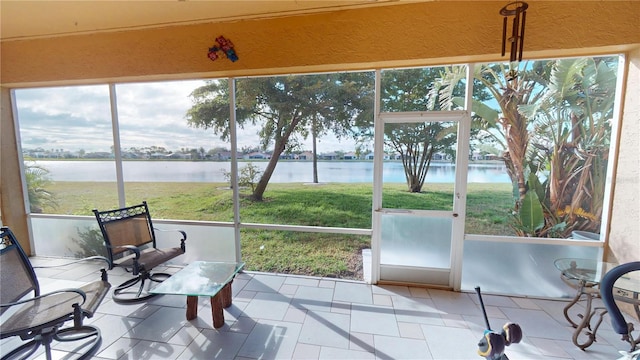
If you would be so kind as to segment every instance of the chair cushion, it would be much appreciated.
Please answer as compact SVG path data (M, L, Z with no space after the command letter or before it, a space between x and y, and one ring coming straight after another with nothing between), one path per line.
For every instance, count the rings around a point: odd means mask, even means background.
M176 257L184 253L184 251L179 247L175 247L173 248L165 248L161 249L153 248L148 248L141 251L141 255L138 261L141 270L149 271L156 266ZM133 255L129 255L113 262L117 265L125 267L133 267L135 256Z
M81 306L84 312L88 318L91 318L100 304L107 294L111 286L110 282L98 280L84 285L79 288L79 289L85 292L87 298L85 303Z
M26 331L37 329L57 324L72 318L74 304L82 302L82 298L77 292L60 292L56 293L46 294L40 298L26 303L22 305L17 305L19 309L3 322L1 327L2 338L17 335ZM86 293L86 301L81 307L88 318L92 317L95 311L108 292L111 285L109 282L98 280L84 285L78 288Z

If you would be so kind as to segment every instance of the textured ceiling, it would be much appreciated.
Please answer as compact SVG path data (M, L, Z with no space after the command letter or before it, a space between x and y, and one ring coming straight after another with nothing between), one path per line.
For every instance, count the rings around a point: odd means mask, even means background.
M63 1L55 0L34 1L24 0L0 0L0 39L7 40L56 36L152 27L203 22L228 21L244 19L265 18L352 8L389 5L410 2L417 2L426 0L335 0L327 1L305 0L279 0L275 1L259 0L250 1L246 0L224 1L220 0L144 0L140 1L120 0Z

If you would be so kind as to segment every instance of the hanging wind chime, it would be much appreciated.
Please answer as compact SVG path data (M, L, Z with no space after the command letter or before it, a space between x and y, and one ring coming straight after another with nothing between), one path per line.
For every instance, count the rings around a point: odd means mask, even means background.
M507 42L511 44L510 51L510 63L518 62L522 60L526 15L526 11L528 8L528 3L521 1L517 1L508 4L501 9L499 14L503 16L502 55L503 57L506 52ZM508 75L508 79L511 80L517 77L517 64L515 69L511 68ZM513 17L511 24L511 32L508 31L509 25L508 17Z

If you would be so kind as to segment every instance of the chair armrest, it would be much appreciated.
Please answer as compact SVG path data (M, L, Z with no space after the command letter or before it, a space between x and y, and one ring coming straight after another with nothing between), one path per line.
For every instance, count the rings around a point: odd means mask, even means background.
M172 229L163 229L155 228L154 226L154 230L164 232L169 232L173 231L178 232L182 234L182 238L180 240L181 244L181 248L184 253L185 249L185 242L187 238L187 236L186 232L182 230Z
M80 304L81 306L86 300L86 296L85 292L79 289L69 288L67 289L62 289L54 291L38 296L21 300L16 302L4 304L0 304L0 308L10 307L12 306L30 302L50 296L61 293L71 292L72 293L76 293L81 296L83 300Z
M600 291L601 297L606 309L609 313L611 321L611 324L615 332L622 335L628 335L634 329L629 327L617 304L616 304L613 292L614 285L617 279L630 272L640 270L640 261L636 261L618 265L605 274L600 283Z
M106 257L100 256L92 256L80 259L79 259L65 263L53 265L49 265L31 266L35 269L40 268L44 269L48 268L52 268L65 266L90 260L99 260L103 261L107 264L107 268L110 269L112 268L110 261ZM108 281L108 277L105 269L103 268L101 271L101 279L104 281Z
M135 255L135 260L137 260L140 258L141 254L140 249L137 247L133 245L125 245L121 246L117 246L117 248L123 248L128 250L134 253Z
M187 235L185 231L176 229L163 229L155 228L154 226L154 230L164 232L178 232L182 234L182 239L184 242L187 238Z

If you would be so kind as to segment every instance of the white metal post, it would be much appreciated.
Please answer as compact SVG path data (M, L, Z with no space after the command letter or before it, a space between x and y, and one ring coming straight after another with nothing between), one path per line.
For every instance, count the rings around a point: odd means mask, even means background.
M459 291L461 287L462 265L466 216L467 181L468 167L470 148L470 136L473 90L474 69L473 64L467 64L465 103L464 108L465 114L460 120L458 124L458 143L456 161L456 176L454 190L454 211L451 248L451 264L450 283L455 291Z
M119 122L117 108L117 97L114 83L109 83L109 92L111 112L113 143L114 156L116 171L116 179L118 192L119 206L121 208L126 206L123 175L123 171L120 140L119 133Z
M234 221L235 258L237 263L241 261L240 223L239 204L238 172L237 155L237 143L236 120L236 108L235 85L235 78L228 78L230 115L229 124L230 128L231 154L231 181L233 201Z
M371 249L371 282L374 284L380 280L380 260L382 201L382 182L384 149L384 123L380 120L381 72L378 68L375 73L374 100L374 158L372 212L372 226Z

